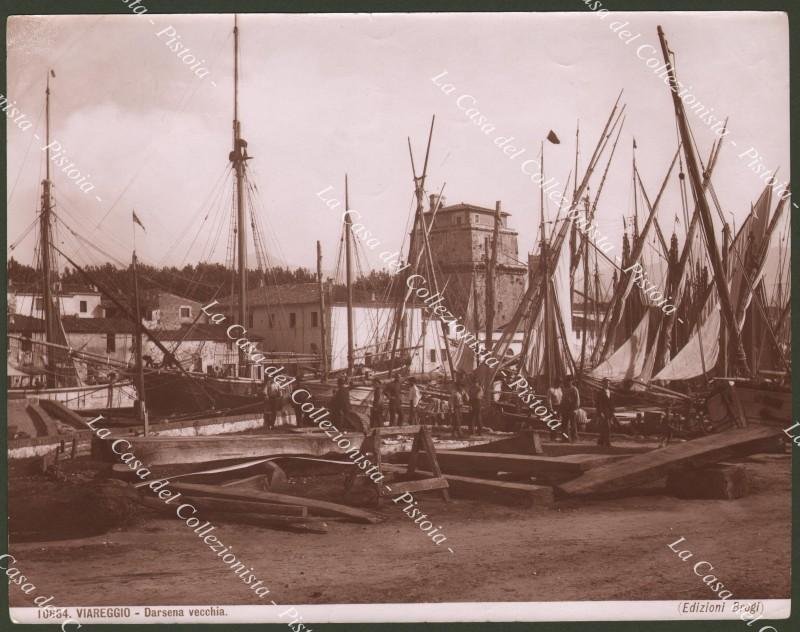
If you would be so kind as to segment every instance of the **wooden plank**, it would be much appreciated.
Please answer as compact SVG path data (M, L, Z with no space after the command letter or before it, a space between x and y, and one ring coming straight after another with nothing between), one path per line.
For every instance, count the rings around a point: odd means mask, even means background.
M185 500L197 508L209 511L224 511L240 513L261 513L269 515L276 515L305 517L309 514L307 507L277 503L256 502L218 498L207 496L184 496Z
M241 486L257 488L263 488L267 480L267 474L257 474L245 478L232 480L226 482L220 483L220 487L232 487Z
M347 506L329 502L272 492L253 490L244 490L230 487L222 488L216 486L185 483L172 483L171 488L176 491L188 495L202 495L237 500L273 503L280 503L307 507L310 513L322 515L351 518L358 522L371 523L380 522L383 518L377 514Z
M462 451L500 453L527 454L544 454L540 432L531 430L527 430L519 433L513 436L486 443L458 449Z
M651 440L651 446L631 445L622 446L614 445L607 447L591 444L550 443L546 442L543 444L544 456L563 456L575 454L626 455L642 454L656 449L657 440ZM588 433L581 432L581 438L585 437Z
M385 496L396 496L405 492L414 492L444 489L448 487L447 479L443 478L427 478L422 480L404 481L395 481L390 485L391 491L381 486L381 494Z
M424 426L417 437L424 448L428 458L428 465L431 469L435 478L438 479L442 479L442 472L436 456L436 453L432 437L428 428ZM449 495L447 489L447 485L442 491L442 496L445 501L449 503Z
M782 433L779 429L761 426L755 426L714 434L682 443L674 444L647 453L628 457L621 461L602 466L588 472L576 479L558 486L557 490L566 495L578 495L609 492L632 487L657 480L680 468L700 466L721 461L734 456L741 456L769 449Z
M443 471L449 473L459 473L470 474L481 473L494 474L501 471L531 476L554 474L561 476L578 476L599 462L605 462L609 457L594 455L573 455L565 457L550 457L534 455L525 455L447 450L438 450L437 458Z
M81 430L87 429L86 421L89 421L71 410L59 402L54 400L42 399L39 402L39 406L45 410L48 414L62 422L75 428Z
M382 436L395 435L404 435L417 434L425 426L417 425L409 425L407 426L382 426L378 428Z
M553 503L553 487L525 483L500 481L450 474L443 474L448 483L448 490L455 497L483 500L500 504L522 507L549 506ZM392 466L390 471L401 472L402 466ZM432 472L418 471L419 475L432 476Z
M41 407L35 404L29 404L26 410L33 421L39 436L57 436L60 434L58 425L48 413Z
M125 450L135 452L138 459L145 463L148 467L189 463L203 463L224 460L265 457L281 455L299 455L322 456L333 453L341 454L346 452L325 435L295 434L275 434L269 435L208 436L186 437L153 436L143 437L124 436L131 443L131 447ZM93 456L99 460L114 462L118 462L120 456L111 452L111 445L116 435L105 441L95 442L93 446ZM342 435L350 440L351 447L360 447L365 435L358 433Z

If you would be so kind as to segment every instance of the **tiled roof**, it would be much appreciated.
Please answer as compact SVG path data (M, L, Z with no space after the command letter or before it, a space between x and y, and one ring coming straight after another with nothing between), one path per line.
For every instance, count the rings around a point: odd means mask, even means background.
M125 319L119 318L80 318L72 316L61 317L65 333L133 333L134 329L133 323ZM44 320L19 314L9 314L8 332L21 333L25 332L36 333L44 333Z
M318 283L310 283L286 284L266 287L261 287L251 290L247 294L247 301L249 306L273 305L278 304L304 304L318 302L319 298L319 288ZM219 303L225 305L236 305L238 301L238 296L234 296Z
M252 307L272 305L296 305L317 304L319 300L319 284L313 283L287 284L257 288L248 292L248 306ZM353 295L354 303L360 306L387 303L381 292L373 292L361 290L354 290ZM326 295L326 302L331 303L341 303L346 301L346 291L344 287L336 286L329 289ZM219 303L224 306L237 305L238 297L234 296Z
M228 342L232 340L226 334L227 325L218 325L198 323L193 325L183 324L180 329L172 330L157 330L154 332L158 339L164 341L178 341L182 340ZM250 340L256 342L261 341L263 338L250 332L245 335Z
M97 333L101 334L110 333L120 334L133 333L134 328L132 323L125 319L119 318L89 318L63 317L62 322L66 333ZM157 330L153 332L159 340L166 341L193 340L202 340L226 342L230 340L227 335L225 326L198 323L193 325L183 324L180 329L168 330ZM8 329L9 333L44 333L44 320L18 314L10 314ZM256 342L263 339L255 334L248 334L247 338Z

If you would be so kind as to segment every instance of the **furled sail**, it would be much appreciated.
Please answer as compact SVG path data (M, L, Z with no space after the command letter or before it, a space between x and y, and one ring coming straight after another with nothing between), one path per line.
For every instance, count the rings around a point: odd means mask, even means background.
M638 376L643 372L647 358L647 349L650 315L647 311L631 336L615 351L604 361L592 370L590 376L599 379L606 378L614 380L632 379Z

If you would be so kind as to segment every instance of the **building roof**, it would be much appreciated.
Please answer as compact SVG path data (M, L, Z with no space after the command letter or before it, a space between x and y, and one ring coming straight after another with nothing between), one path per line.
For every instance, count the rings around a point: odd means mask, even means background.
M274 305L296 305L317 304L319 300L319 285L313 282L308 283L284 284L257 288L248 292L247 299L249 307L260 307ZM354 304L361 306L386 303L378 293L362 290L354 290L353 295ZM346 302L346 289L340 286L332 286L326 294L326 300L329 304ZM234 296L220 302L224 307L235 306L238 301L238 297Z
M466 211L478 212L494 215L496 211L495 209L461 202L461 203L444 206L438 209L437 214L468 210ZM501 209L500 214L501 216L506 217L511 214ZM430 208L426 212L431 213Z
M315 303L319 301L319 288L318 283L308 283L286 284L255 288L247 292L247 304L252 307L259 306L285 304L300 304ZM238 296L235 295L219 303L226 306L238 304Z
M134 333L134 325L126 319L118 318L90 318L62 317L62 322L66 333L129 334ZM160 341L170 341L191 340L228 342L230 340L227 335L225 326L221 326L201 323L197 323L193 325L183 324L180 329L164 330L157 330L153 332ZM44 320L18 314L10 314L8 328L9 333L19 333L28 334L44 332ZM248 333L247 338L255 342L263 339L259 336Z
M61 319L65 333L133 333L134 329L133 323L126 319L118 318L79 318L75 316L65 316ZM44 320L20 314L9 314L8 331L15 333L44 333Z
M55 292L53 296L63 297L81 295L90 295L94 296L102 294L96 288L84 287L76 285L65 285ZM41 297L42 293L38 286L34 285L27 285L13 284L8 287L8 293L14 295L31 295L37 297Z
M160 341L201 341L230 342L232 339L227 336L227 325L217 325L201 323L197 323L193 325L187 324L182 325L180 329L160 330L153 331ZM249 340L255 342L263 340L263 338L249 331L245 336Z

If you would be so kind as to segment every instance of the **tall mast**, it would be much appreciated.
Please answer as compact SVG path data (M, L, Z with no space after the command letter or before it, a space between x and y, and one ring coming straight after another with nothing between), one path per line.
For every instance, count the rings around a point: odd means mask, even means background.
M51 257L51 245L52 241L51 232L52 200L50 173L50 94L49 81L52 70L47 74L46 93L46 177L42 184L42 205L40 221L40 228L41 232L40 245L43 291L43 305L46 341L50 343L60 342L56 336L57 318L53 303L52 286L54 281ZM47 369L46 380L48 388L57 386L57 371L56 352L48 351L46 356L47 360Z
M236 179L236 212L237 248L238 262L237 266L238 288L238 321L243 327L248 327L247 308L247 255L246 251L247 237L247 231L244 202L244 179L245 163L248 158L246 150L247 143L241 137L241 127L238 118L238 83L239 49L238 17L235 17L234 28L234 107L233 134L233 150L229 156L234 168ZM239 348L239 375L245 375L244 369L246 358L244 351Z
M328 372L327 345L326 318L326 314L324 285L322 269L322 253L319 239L316 243L317 255L317 276L319 292L320 326L321 350L322 376L322 382L327 382Z
M501 202L496 200L493 235L492 239L491 254L488 260L486 275L486 291L485 296L486 304L485 309L486 313L485 332L485 347L487 351L492 349L494 321L496 269L498 253L499 232L501 220Z
M149 423L145 400L145 395L144 372L142 354L142 329L138 278L137 261L136 253L134 248L132 255L132 271L134 291L135 313L136 320L134 330L134 344L137 398L135 410L137 415L138 420L144 424L144 434L146 437L149 433Z
M583 306L582 310L583 326L580 357L580 375L583 376L585 366L586 348L588 329L588 314L589 292L589 261L590 251L587 243L584 249L583 255ZM585 215L588 226L590 213L589 200L588 194L585 199Z
M351 376L354 368L354 343L353 320L353 299L352 276L352 219L349 212L345 212L345 239L346 261L346 281L347 303L347 361L348 365L347 372L348 376ZM345 173L345 203L346 211L350 211L349 200L348 176Z
M549 250L545 232L544 205L544 188L540 185L540 237L541 241L540 252L542 266L542 288L544 303L544 318L545 332L544 337L545 355L545 385L548 390L552 383L551 377L553 369L553 362L552 353L553 349L551 333L552 332L549 299L550 274L548 264ZM542 140L540 147L541 156L540 171L540 182L544 183L544 154L543 149L544 145Z
M636 165L636 151L637 145L634 137L632 147L632 182L633 186L634 220L634 238L638 235L639 231L638 214L638 208L637 185L636 177L637 172Z
M725 273L721 260L712 218L703 187L694 148L686 119L682 100L678 96L678 87L673 67L670 61L668 48L664 32L659 24L657 29L663 56L666 64L673 102L692 187L698 210L705 234L709 257L711 261L720 302L722 315L730 335L730 339L736 354L735 363L743 374L748 374L749 370L740 332L735 319Z

